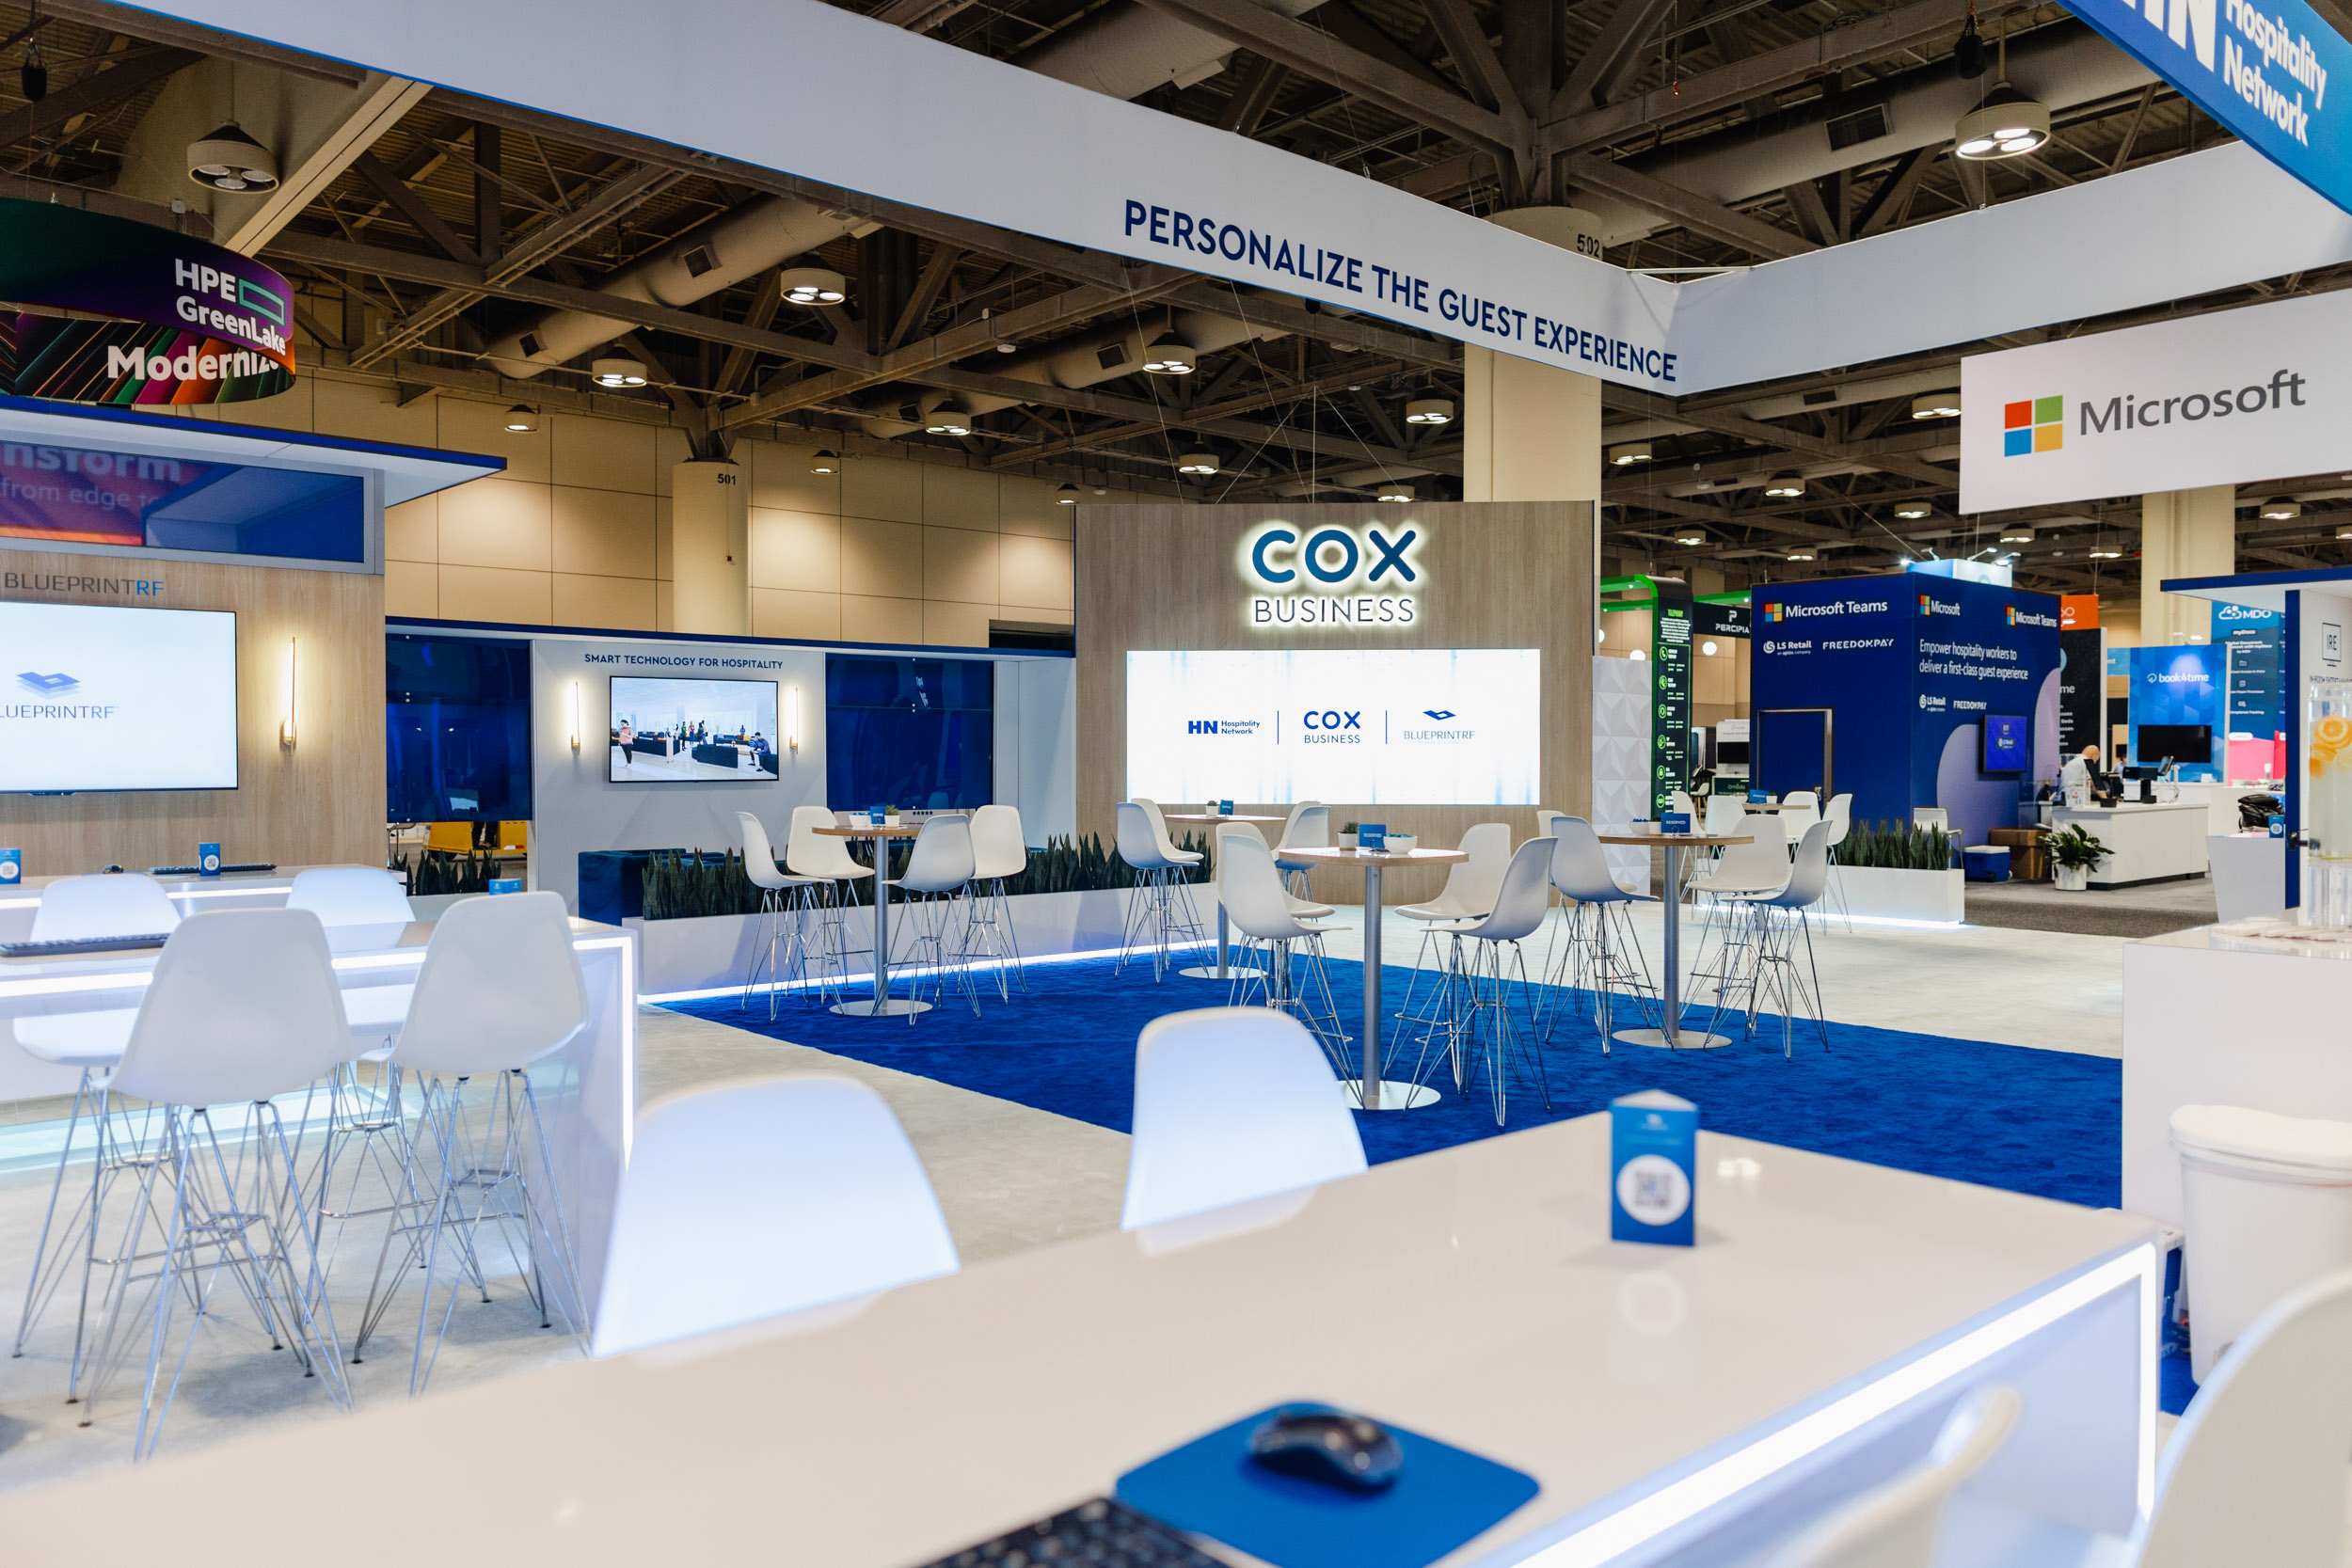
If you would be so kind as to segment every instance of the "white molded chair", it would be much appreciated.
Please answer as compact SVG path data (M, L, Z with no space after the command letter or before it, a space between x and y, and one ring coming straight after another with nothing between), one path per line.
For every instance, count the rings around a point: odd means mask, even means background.
M1842 792L1832 797L1823 812L1822 820L1831 826L1832 831L1828 840L1829 861L1833 866L1837 863L1837 850L1851 833L1852 793ZM1851 913L1847 907L1841 885L1832 877L1828 895L1846 922L1848 930L1851 929Z
M1835 828L1825 820L1810 827L1797 847L1785 886L1775 894L1724 895L1724 901L1749 912L1754 922L1745 974L1726 972L1717 992L1720 1005L1733 990L1747 990L1746 1027L1752 1036L1760 1004L1769 991L1784 1021L1784 1057L1792 1055L1793 1019L1801 1006L1813 1018L1824 1051L1829 1047L1818 973L1811 942L1809 911L1821 900L1827 880L1829 841ZM1796 947L1801 938L1804 945L1803 967L1799 966Z
M1134 1229L1360 1174L1367 1168L1362 1145L1342 1088L1310 1032L1292 1018L1258 1007L1228 1007L1174 1013L1152 1020L1138 1037L1130 1163L1121 1227Z
M1164 978L1175 948L1206 944L1186 887L1188 868L1201 861L1200 853L1174 848L1155 803L1139 799L1119 803L1116 812L1116 849L1120 858L1136 875L1125 917L1120 956L1115 972L1120 972L1137 947L1150 948L1155 982Z
M85 1258L105 1190L138 1143L128 1117L110 1114L109 1076L124 1053L136 1014L135 1007L19 1016L12 1024L16 1043L36 1060L78 1070L79 1076L52 1191L34 1255L13 1351L21 1356L28 1337L72 1263ZM179 911L155 879L136 873L66 877L47 885L33 917L28 938L37 941L167 935L181 923ZM53 1251L50 1244L63 1194L63 1177L74 1158L74 1142L87 1117L95 1139L90 1189L81 1192Z
M893 966L908 966L911 996L919 1000L928 965L937 996L943 1001L951 969L977 1016L979 1012L978 995L968 967L970 922L962 902L972 881L977 862L970 816L944 811L927 817L914 841L906 865L896 883L899 895L898 930L906 934ZM911 1011L907 1015L910 1027L920 1014Z
M642 1114L615 1206L592 1347L598 1359L787 1312L872 1294L958 1271L959 1256L920 1160L881 1096L863 1083L833 1074L804 1074L707 1086L664 1100Z
M1263 996L1263 1006L1293 1015L1320 1039L1335 1074L1348 1075L1347 1042L1329 987L1323 945L1327 927L1303 922L1286 890L1270 852L1257 834L1228 832L1219 836L1220 874L1219 891L1232 927L1242 934L1244 964L1233 971L1229 1005L1243 1006L1253 993ZM1246 962L1252 948L1263 949L1263 966Z
M1790 871L1789 855L1786 834L1788 813L1743 813L1743 826L1738 831L1751 835L1752 843L1728 845L1709 874L1691 880L1687 891L1717 900L1728 895L1773 895L1787 886Z
M116 1092L162 1106L162 1129L151 1158L144 1162L105 1292L105 1326L89 1363L85 1425L112 1378L134 1354L145 1352L145 1375L134 1459L151 1456L199 1331L229 1303L245 1302L273 1341L290 1343L305 1374L316 1374L339 1407L350 1403L294 1146L272 1101L329 1074L348 1054L347 1024L325 930L314 912L282 909L205 912L180 923L158 960L113 1083ZM169 1352L173 1319L183 1306L194 1308L176 1356ZM237 1283L224 1292L223 1272Z
M584 1346L584 1326L574 1316L583 1293L530 1069L567 1045L587 1023L587 997L563 898L543 892L465 900L451 906L434 927L392 1062L414 1076L423 1091L410 1164L432 1178L405 1196L405 1209L389 1228L354 1346L355 1360L396 1298L398 1284L421 1264L424 1283L411 1363L410 1392L422 1391L465 1283L490 1300L481 1259L485 1236L495 1232L523 1269L524 1285L547 1327L558 1314ZM448 1294L436 1323L433 1294L446 1276ZM471 1080L487 1080L487 1093L466 1093ZM396 1243L405 1243L405 1257L391 1262Z
M752 812L737 812L741 839L745 876L762 894L752 955L738 1009L747 1007L762 967L757 940L764 930L771 1022L776 1017L778 991L786 982L787 969L797 982L807 978L807 950L803 917L818 884L816 879L787 874L780 865L764 825ZM780 945L789 958L779 960Z
M1303 878L1286 879L1286 895L1291 912L1301 921L1317 921L1330 918L1338 912L1334 907L1300 896L1296 889ZM1219 847L1219 857L1215 873L1221 901L1222 894L1222 843L1229 835L1245 835L1263 847L1265 842L1263 832L1253 823L1221 822L1214 825L1214 832ZM1278 872L1284 866L1278 848L1275 852ZM1305 865L1312 865L1312 862L1300 862Z
M1510 826L1506 823L1478 823L1464 831L1457 847L1470 858L1449 865L1446 882L1438 896L1422 904L1398 907L1397 914L1422 923L1422 930L1406 992L1394 1015L1401 1021L1417 1020L1426 1026L1442 1022L1448 1006L1441 982L1437 1015L1418 1020L1413 1008L1425 962L1438 936L1438 926L1481 919L1493 910L1512 856Z
M847 973L849 953L866 950L849 940L846 911L855 904L855 884L875 875L873 868L857 863L850 853L848 839L816 831L835 826L834 813L821 806L802 806L793 809L786 853L786 868L792 875L808 878L819 884L816 894L818 923L813 967L819 978L819 1002ZM888 854L885 843L878 848L878 854Z
M29 938L36 942L170 934L182 921L178 910L156 879L146 875L119 873L61 878L46 886L34 914Z
M1703 827L1709 837L1737 833L1750 816L1746 811L1743 798L1737 795L1719 794L1708 797Z
M1934 1568L1946 1509L1954 1492L1998 1452L2013 1429L2023 1404L2018 1393L2007 1386L1996 1386L1963 1400L1947 1418L1929 1454L1915 1465L1866 1492L1809 1528L1771 1558L1766 1568Z
M415 919L405 889L398 877L387 869L364 866L327 866L306 869L295 876L290 887L285 907L311 911L327 928L405 926Z
M1669 792L1669 810L1685 815L1695 829L1701 821L1700 811L1692 797L1684 789L1674 789Z
M2193 1400L2158 1459L2156 1506L2139 1523L2131 1544L2132 1568L2210 1568L2216 1564L2259 1564L2263 1568L2341 1568L2344 1544L2346 1453L2352 1450L2352 1271L2344 1271L2300 1287L2272 1305L2234 1341Z
M1566 944L1548 983L1554 987L1589 989L1593 1004L1592 1017L1604 1053L1611 1053L1615 991L1629 990L1638 1002L1659 996L1629 914L1631 903L1657 901L1652 895L1627 890L1613 879L1602 844L1588 820L1565 816L1554 824L1549 877L1554 889L1574 904ZM1559 1019L1556 1013L1541 1031L1547 1042Z
M1029 851L1019 812L1010 805L992 804L977 808L972 815L970 826L975 862L968 912L977 955L983 949L995 965L1001 999L1008 1001L1015 975L1023 990L1027 991L1025 970L1008 904L1006 882L1026 872Z
M1286 851L1301 848L1327 848L1332 845L1329 808L1316 801L1302 801L1292 806L1276 847L1276 865L1288 880L1295 897L1305 899L1309 895L1308 878L1318 862L1287 856Z
M1788 840L1791 845L1801 840L1804 832L1822 818L1819 793L1814 791L1791 791L1783 796L1783 812L1774 814L1783 819Z
M1467 1062L1482 1054L1489 1076L1497 1125L1505 1123L1507 1075L1516 1055L1523 1069L1531 1066L1548 1114L1551 1107L1520 942L1541 928L1549 908L1550 875L1561 840L1540 837L1529 840L1509 860L1488 913L1437 928L1452 938L1449 969L1447 1042L1458 1086L1467 1081ZM1529 1013L1525 1037L1513 1027L1510 1015L1510 969L1515 967L1522 1006ZM1427 1045L1416 1071L1416 1085L1426 1081ZM1511 949L1507 965L1502 950Z

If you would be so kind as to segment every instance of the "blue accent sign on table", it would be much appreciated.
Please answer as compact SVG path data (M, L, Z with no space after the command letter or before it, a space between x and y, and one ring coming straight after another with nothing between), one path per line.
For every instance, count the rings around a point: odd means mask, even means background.
M1386 849L1386 825L1367 822L1359 824L1358 834L1358 847L1362 850L1382 851Z
M870 826L882 826L885 824L886 815L884 806L877 804L868 807L866 815Z
M1692 832L1692 818L1690 813L1671 812L1663 813L1660 820L1661 832L1668 834L1686 834Z
M199 875L202 877L218 877L222 863L221 846L215 842L199 844L197 857Z
M2271 814L2266 817L2267 836L2274 838L2283 838L2285 834L2285 816L2281 814Z
M1222 800L1217 802L1216 812L1220 816L1232 816L1234 812L1234 802L1230 800Z
M1692 1102L1660 1089L1621 1096L1612 1101L1612 1175L1611 1234L1613 1240L1689 1246L1694 1243L1697 1108Z
M1753 786L1748 789L1746 796L1747 802L1753 804L1761 804L1768 803L1767 793L1762 787Z
M487 881L486 890L490 895L520 894L524 890L524 879L516 877L512 879L492 879Z
M2352 45L2303 0L2092 0L2069 8L2253 148L2341 209L2352 211Z
M22 851L18 848L0 848L0 886L20 884L22 878Z

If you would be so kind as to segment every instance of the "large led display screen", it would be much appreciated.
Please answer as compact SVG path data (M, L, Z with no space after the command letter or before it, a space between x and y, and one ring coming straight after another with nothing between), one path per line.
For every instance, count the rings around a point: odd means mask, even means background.
M778 685L771 681L613 677L611 681L610 779L615 783L764 782L778 779Z
M0 601L0 792L53 792L228 789L238 785L236 617L230 612Z
M1127 673L1127 793L1166 802L1331 800L1362 805L1448 804L1534 805L1538 798L1540 761L1539 653L1533 649L1130 651Z

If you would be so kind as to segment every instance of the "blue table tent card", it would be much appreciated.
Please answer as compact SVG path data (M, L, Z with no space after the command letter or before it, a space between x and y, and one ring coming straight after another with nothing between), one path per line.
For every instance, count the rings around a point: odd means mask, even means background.
M1611 1228L1612 1240L1688 1246L1693 1243L1698 1111L1693 1103L1665 1091L1652 1089L1612 1100Z
M1384 824L1369 823L1359 823L1358 832L1358 847L1360 850L1382 851L1386 850L1386 829Z

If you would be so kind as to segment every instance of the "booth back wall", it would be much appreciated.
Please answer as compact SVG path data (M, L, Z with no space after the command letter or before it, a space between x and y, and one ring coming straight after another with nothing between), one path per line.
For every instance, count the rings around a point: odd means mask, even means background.
M133 870L193 863L199 842L218 842L229 862L381 864L385 854L385 687L382 578L366 573L296 570L9 550L4 564L25 578L53 577L161 581L158 594L40 594L0 591L0 598L236 611L238 645L239 787L234 790L76 794L58 798L0 794L0 844L23 847L26 876L95 872L113 863ZM288 639L298 640L294 746L280 746L279 724L285 711Z
M1534 649L1541 655L1537 800L1503 807L1491 800L1368 808L1361 802L1329 799L1335 823L1364 816L1422 836L1424 846L1452 847L1466 827L1484 820L1508 821L1516 841L1534 834L1538 805L1582 815L1590 808L1594 585L1591 504L1564 501L1506 503L1078 507L1076 544L1078 825L1113 844L1116 802L1127 797L1127 654L1138 650ZM1278 524L1305 540L1327 527L1358 535L1375 528L1392 543L1407 531L1415 533L1410 581L1392 571L1378 580L1323 589L1301 573L1284 584L1268 584L1252 574L1249 545L1263 528ZM1254 600L1302 594L1412 598L1411 619L1344 625L1263 624L1252 617ZM1361 876L1351 869L1318 872L1315 895L1330 902L1360 902ZM1383 896L1393 904L1435 895L1442 873L1391 874ZM1286 806L1288 801L1236 802L1237 809ZM1295 552L1276 551L1277 569Z

